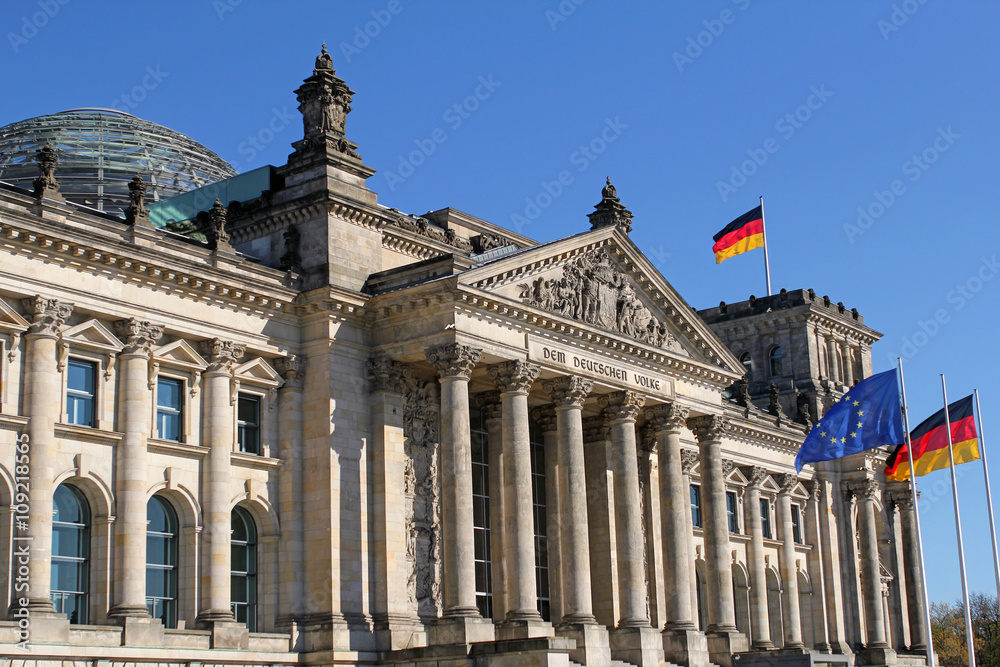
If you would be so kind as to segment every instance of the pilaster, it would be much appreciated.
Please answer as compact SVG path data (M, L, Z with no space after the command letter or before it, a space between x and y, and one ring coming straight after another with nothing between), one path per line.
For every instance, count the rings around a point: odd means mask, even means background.
M791 507L791 494L798 481L796 475L784 474L779 477L780 490L777 501L779 517L779 535L781 542L779 553L780 570L783 582L782 604L784 636L783 649L800 649L805 647L802 641L798 580L795 558L795 547Z
M760 509L760 490L769 473L761 466L752 466L743 471L749 482L745 491L744 514L745 524L751 539L747 547L747 556L750 569L750 616L752 643L751 647L755 650L767 650L775 648L770 636L770 629L764 552L762 519Z

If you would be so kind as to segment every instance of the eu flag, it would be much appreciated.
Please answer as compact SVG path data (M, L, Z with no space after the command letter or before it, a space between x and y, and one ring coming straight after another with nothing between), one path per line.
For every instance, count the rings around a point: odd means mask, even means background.
M796 458L796 470L800 471L805 463L831 460L886 445L898 445L904 440L898 384L896 370L874 375L858 383L836 403L812 429L803 444Z

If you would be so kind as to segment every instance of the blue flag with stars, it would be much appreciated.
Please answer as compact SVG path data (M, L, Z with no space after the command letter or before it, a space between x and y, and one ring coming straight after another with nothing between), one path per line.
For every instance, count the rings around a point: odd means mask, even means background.
M804 464L836 459L866 450L888 445L898 445L904 441L897 373L893 370L874 375L858 383L836 403L810 431L796 458L796 469L800 472Z

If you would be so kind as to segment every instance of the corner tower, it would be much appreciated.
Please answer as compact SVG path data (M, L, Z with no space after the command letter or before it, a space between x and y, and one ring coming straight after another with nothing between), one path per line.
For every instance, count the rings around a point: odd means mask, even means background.
M795 421L813 423L852 386L872 373L871 345L883 335L868 327L856 309L848 309L841 303L833 304L828 296L818 297L812 289L788 291L783 289L778 294L730 304L723 302L717 307L701 310L699 314L746 368L748 397L757 407L770 408L775 393L782 413Z

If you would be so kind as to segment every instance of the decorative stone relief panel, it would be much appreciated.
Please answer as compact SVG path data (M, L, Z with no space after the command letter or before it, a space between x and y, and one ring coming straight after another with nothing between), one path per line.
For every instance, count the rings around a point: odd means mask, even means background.
M406 456L405 478L407 549L407 556L411 569L407 586L410 603L416 607L421 618L437 618L442 608L441 589L441 550L439 453L440 431L440 402L437 383L424 381L414 378L406 378L403 382L405 400L404 417L404 449Z
M613 261L606 249L598 249L579 257L562 267L562 275L552 275L540 277L529 283L519 284L520 298L524 303L637 339L643 343L680 352L680 345L665 323L658 319L639 297L631 280Z

